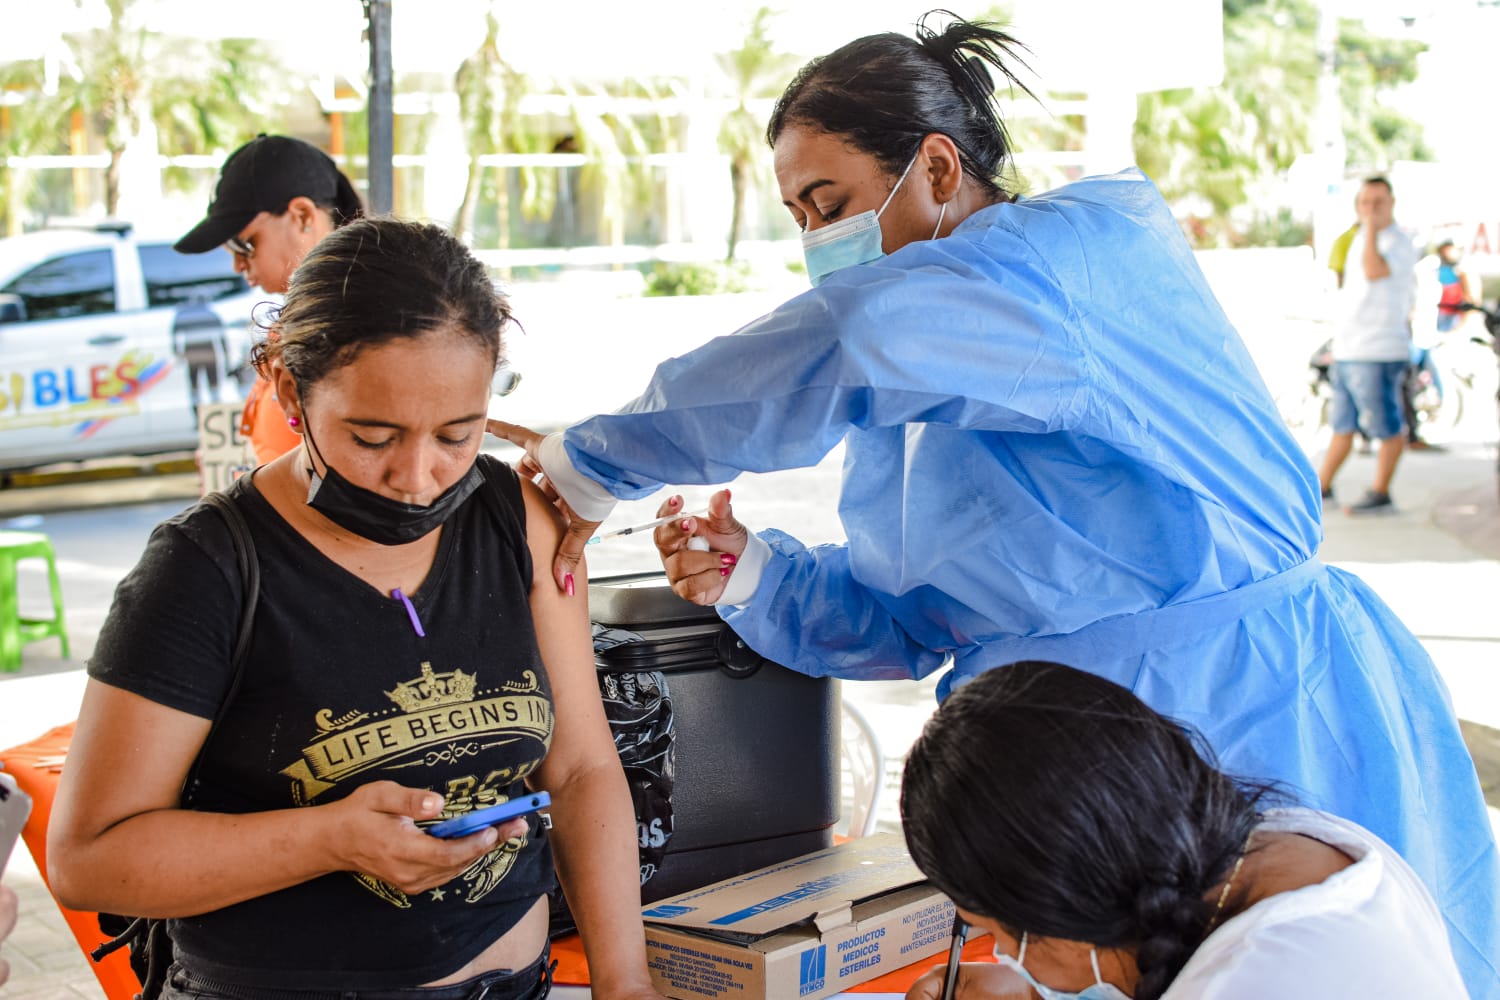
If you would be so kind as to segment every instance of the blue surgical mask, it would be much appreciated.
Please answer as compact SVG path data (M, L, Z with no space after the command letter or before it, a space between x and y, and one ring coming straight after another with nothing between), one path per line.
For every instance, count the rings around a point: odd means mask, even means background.
M831 274L846 267L873 262L884 256L882 235L879 220L910 172L916 160L915 154L879 210L870 210L802 235L802 242L807 271L813 286L818 286Z
M1055 989L1039 983L1023 966L1027 944L1027 934L1023 932L1017 956L1013 957L1000 951L998 943L993 953L999 964L1014 971L1029 983L1043 1000L1132 1000L1126 994L1113 984L1103 982L1099 968L1096 949L1091 948L1090 958L1096 982L1082 991L1074 993Z

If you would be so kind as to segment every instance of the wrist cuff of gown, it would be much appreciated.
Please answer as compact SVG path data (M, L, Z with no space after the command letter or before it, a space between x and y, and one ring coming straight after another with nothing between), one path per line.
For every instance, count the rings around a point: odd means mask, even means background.
M580 519L598 522L605 520L618 500L602 486L576 470L567 456L563 442L564 432L560 431L546 436L539 447L540 463L547 478Z
M772 552L771 548L763 539L751 533L745 551L739 556L733 572L729 576L724 592L716 602L715 606L744 605L753 597Z

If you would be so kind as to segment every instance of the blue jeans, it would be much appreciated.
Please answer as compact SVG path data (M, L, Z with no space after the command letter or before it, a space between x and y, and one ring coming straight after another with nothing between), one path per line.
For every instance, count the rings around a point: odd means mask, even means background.
M1366 435L1372 439L1383 440L1401 435L1404 428L1402 392L1408 361L1334 361L1329 375L1333 393L1330 408L1330 423L1335 434L1350 434L1362 427Z

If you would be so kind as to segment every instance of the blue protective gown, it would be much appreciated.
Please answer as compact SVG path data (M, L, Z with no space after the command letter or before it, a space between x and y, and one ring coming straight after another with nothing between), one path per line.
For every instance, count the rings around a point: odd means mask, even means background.
M1447 919L1456 954L1474 998L1500 998L1497 853L1477 779L1443 683L1417 640L1358 577L1322 565L1319 484L1154 186L1135 170L978 211L946 239L912 244L873 264L846 269L745 328L661 365L644 394L620 411L572 426L562 440L573 466L620 498L641 498L665 484L725 483L739 473L815 465L840 439L847 442L840 512L848 543L807 548L777 530L762 533L774 551L750 603L721 612L760 654L807 674L856 678L922 677L952 661L939 695L976 672L1026 658L1081 666L1129 687L1157 710L1201 728L1231 773L1282 781L1307 805L1354 820L1395 846L1429 884Z

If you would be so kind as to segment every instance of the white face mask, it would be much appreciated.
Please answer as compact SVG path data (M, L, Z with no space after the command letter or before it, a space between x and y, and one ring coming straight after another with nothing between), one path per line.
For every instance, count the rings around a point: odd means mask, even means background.
M873 262L884 256L882 235L879 220L915 164L920 151L912 158L879 210L870 210L802 235L802 242L807 271L812 284L817 287L829 275L845 267ZM946 207L943 202L939 220L939 229Z
M1079 992L1067 992L1045 986L1037 981L1023 966L1027 944L1027 934L1023 932L1017 956L1013 957L1001 952L997 943L993 953L999 964L1013 970L1028 982L1044 1000L1132 1000L1113 984L1103 982L1098 965L1096 950L1091 947L1090 958L1096 983Z

